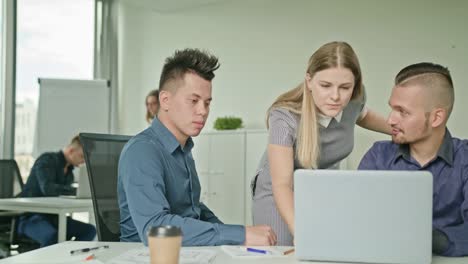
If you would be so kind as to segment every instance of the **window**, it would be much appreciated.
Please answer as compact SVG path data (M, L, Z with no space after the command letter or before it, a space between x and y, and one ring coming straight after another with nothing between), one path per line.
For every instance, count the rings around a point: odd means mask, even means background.
M20 168L22 176L26 180L34 161L33 153L34 135L39 93L38 78L56 78L93 79L94 43L94 0L75 0L71 1L55 0L17 0L17 21L16 98L15 139L15 158ZM66 108L63 112L64 118L73 118L66 115Z

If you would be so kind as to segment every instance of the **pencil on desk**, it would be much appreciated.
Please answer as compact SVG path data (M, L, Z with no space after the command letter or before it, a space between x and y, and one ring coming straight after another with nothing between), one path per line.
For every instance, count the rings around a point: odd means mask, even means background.
M284 254L282 255L286 255L294 252L296 250L293 248L288 250L282 253Z

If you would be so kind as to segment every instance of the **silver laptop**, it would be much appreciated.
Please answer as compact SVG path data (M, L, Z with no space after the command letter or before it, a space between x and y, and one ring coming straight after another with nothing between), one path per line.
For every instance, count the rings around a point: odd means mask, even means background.
M431 263L432 251L432 174L424 171L367 171L323 170L296 170L294 174L295 228L295 235L296 257L302 260L381 263L415 263L426 264Z
M90 188L89 177L86 169L84 165L83 167L80 168L80 171L78 179L78 186L76 196L77 199L90 199L91 197L91 192Z

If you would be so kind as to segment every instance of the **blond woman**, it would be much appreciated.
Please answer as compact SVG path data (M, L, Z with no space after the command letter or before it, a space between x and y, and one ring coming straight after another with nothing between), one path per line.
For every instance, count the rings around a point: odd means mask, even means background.
M337 169L340 162L351 153L354 143L354 129L356 124L364 128L384 133L390 134L390 128L386 123L384 118L369 109L365 105L366 100L359 61L351 46L344 42L331 42L322 46L313 54L309 60L303 82L293 89L279 96L268 110L267 126L269 130L269 140L267 148L262 158L255 176L252 180L253 206L253 220L255 225L262 224L270 225L277 235L278 245L293 245L294 228L293 171L300 168L317 169Z

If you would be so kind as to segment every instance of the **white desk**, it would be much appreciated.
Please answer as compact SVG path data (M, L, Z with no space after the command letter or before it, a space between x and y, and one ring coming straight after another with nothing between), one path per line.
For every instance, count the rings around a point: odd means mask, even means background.
M65 263L70 262L70 252L71 250L97 246L102 245L109 245L110 249L104 249L93 252L96 258L104 263L109 260L123 253L127 250L143 247L141 243L106 242L88 242L68 241L47 247L35 250L12 257L0 261L0 264L24 264L31 263L39 264L46 263L50 264L59 263ZM218 247L196 247L199 249L212 249L216 251L217 255L213 263L214 264L254 263L267 264L281 264L304 263L319 263L317 262L302 262L297 260L293 253L289 257L257 259L248 259L232 258L226 254ZM468 263L468 257L462 258L451 258L435 256L432 261L432 264L464 264ZM332 262L327 262L325 263L329 264Z
M0 210L4 210L24 212L56 214L58 215L58 241L62 242L66 240L66 227L67 223L66 218L66 213L85 212L93 213L93 205L91 199L78 199L58 197L36 197L34 198L16 198L0 199Z

